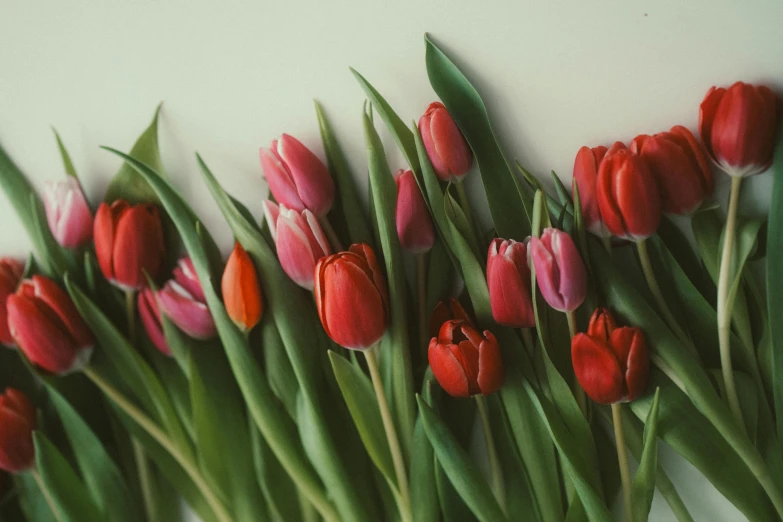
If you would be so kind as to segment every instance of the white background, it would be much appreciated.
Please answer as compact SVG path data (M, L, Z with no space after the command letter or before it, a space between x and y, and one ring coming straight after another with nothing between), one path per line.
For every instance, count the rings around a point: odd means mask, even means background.
M225 186L259 215L266 190L257 161L257 149L284 132L291 133L322 154L312 102L315 97L324 104L362 185L366 184L360 116L363 95L347 68L353 66L365 75L406 121L417 119L434 96L426 78L422 35L428 30L464 70L485 98L496 129L510 157L517 158L540 176L554 168L563 178L569 178L575 152L582 145L606 144L682 124L695 129L699 103L711 84L725 85L739 79L765 83L783 92L783 3L778 1L521 1L409 1L273 2L31 2L0 0L0 142L35 183L64 175L50 126L59 129L93 202L97 202L120 162L97 146L108 145L127 150L148 123L157 104L164 101L161 125L162 152L167 171L226 249L232 240L197 173L193 152L198 150ZM697 520L742 520L742 516L688 465L666 451L662 459ZM0 255L23 255L30 245L9 205L0 195ZM770 176L760 176L745 185L744 212L764 211ZM674 520L665 503L656 497L652 520ZM399 154L390 153L391 168L403 167ZM719 176L719 197L724 198L725 179ZM473 177L474 193L479 194L481 184ZM387 151L393 151L392 141L386 136Z

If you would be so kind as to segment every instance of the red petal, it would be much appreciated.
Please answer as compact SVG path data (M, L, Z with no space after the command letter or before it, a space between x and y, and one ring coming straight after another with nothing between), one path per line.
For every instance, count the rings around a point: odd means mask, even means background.
M490 331L485 331L484 335L487 339L481 343L479 347L479 364L478 385L483 395L488 395L498 390L502 387L504 379L504 372L502 359L500 349L495 337Z
M36 274L33 278L36 297L44 303L54 312L73 339L77 346L82 347L89 347L94 345L94 338L89 328L80 315L73 302L66 292L59 287L55 282L45 277Z
M604 343L581 333L572 338L572 360L575 374L580 384L591 399L602 404L610 404L620 401L623 397L623 376L619 363L611 349Z
M470 397L468 379L462 366L449 347L438 343L436 339L432 339L429 346L428 355L429 364L436 379L446 392L455 397Z

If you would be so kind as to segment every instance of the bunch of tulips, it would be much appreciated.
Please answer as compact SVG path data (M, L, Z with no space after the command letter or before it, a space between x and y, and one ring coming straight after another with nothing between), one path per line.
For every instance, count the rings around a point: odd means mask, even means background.
M698 499L682 499L657 457L660 439L688 460L751 521L783 519L783 330L776 322L782 312L783 178L776 174L769 220L741 216L738 201L742 182L772 167L782 104L769 88L740 82L708 91L699 109L698 138L686 127L577 151L570 192L553 172L553 192L517 162L516 173L496 142L481 97L450 59L427 38L427 70L439 97L410 129L362 75L353 72L370 100L363 113L370 186L369 214L357 192L337 138L320 106L316 106L327 162L287 133L260 150L260 167L270 191L263 225L223 189L200 156L201 174L234 233L234 247L225 263L212 237L163 173L156 147L158 115L128 154L106 148L125 162L96 209L87 201L73 163L58 136L67 177L45 184L41 198L1 148L0 183L29 231L35 250L27 261L3 257L0 265L0 386L0 471L0 521L174 521L180 497L206 522L274 520L297 521L609 521L617 497L629 522L647 520L656 488L681 522L700 518ZM377 112L408 163L392 175L372 115ZM463 179L482 176L492 225L475 218ZM731 177L726 219L712 198L718 169ZM763 277L752 262L766 258L769 269ZM632 477L629 454L639 465Z

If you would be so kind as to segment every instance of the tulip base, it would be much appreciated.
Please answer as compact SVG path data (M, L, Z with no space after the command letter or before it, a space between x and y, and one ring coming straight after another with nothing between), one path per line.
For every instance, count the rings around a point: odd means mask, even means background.
M631 487L631 477L627 453L627 449L626 444L622 421L622 407L621 403L613 403L611 406L613 423L615 436L615 441L622 484L624 509L627 522L633 522L632 500Z

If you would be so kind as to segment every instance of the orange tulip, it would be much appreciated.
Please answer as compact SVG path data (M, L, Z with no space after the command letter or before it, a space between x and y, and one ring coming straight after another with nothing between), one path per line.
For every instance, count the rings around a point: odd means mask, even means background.
M250 331L260 321L263 311L263 304L258 276L252 261L250 257L238 241L229 258L222 277L222 290L225 307L229 316L239 328L245 331Z

